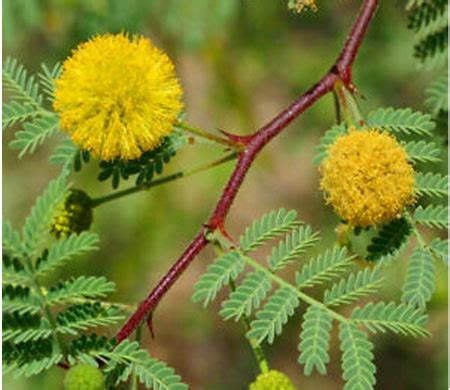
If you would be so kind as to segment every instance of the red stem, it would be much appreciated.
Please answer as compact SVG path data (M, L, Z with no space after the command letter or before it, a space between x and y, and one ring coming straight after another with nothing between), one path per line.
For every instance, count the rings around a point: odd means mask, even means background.
M151 314L167 291L174 283L195 257L208 243L206 235L208 231L212 231L218 228L223 229L226 217L249 168L260 151L268 142L276 136L292 121L324 95L332 91L335 83L340 78L348 88L353 89L351 74L352 66L369 24L372 19L378 4L378 0L365 0L349 35L342 51L336 62L324 77L269 123L251 135L239 138L240 143L244 144L244 149L240 154L235 168L209 220L180 257L119 331L116 338L118 343L128 337L137 327L144 320Z

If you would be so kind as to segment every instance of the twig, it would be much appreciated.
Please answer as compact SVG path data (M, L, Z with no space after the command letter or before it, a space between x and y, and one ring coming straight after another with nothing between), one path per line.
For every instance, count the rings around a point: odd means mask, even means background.
M119 331L116 338L118 343L129 336L144 319L154 310L161 299L195 257L208 243L207 234L217 229L223 230L226 217L248 170L258 154L268 142L276 136L296 118L319 99L333 90L335 84L339 79L351 91L355 90L351 77L352 67L357 53L378 5L378 0L365 0L341 52L336 62L326 74L313 86L270 122L248 137L239 137L244 146L243 150L239 153L239 157L235 168L210 218L180 257L142 303Z

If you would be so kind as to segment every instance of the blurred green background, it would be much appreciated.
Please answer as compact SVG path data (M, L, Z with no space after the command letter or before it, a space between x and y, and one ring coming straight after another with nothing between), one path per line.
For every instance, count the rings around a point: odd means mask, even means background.
M297 15L288 11L285 0L3 0L3 54L16 57L34 72L42 61L50 65L63 60L78 43L96 34L122 31L144 34L169 53L174 61L185 92L187 122L208 129L224 129L243 134L253 131L269 120L320 77L334 61L360 3L356 1L319 1L319 12ZM205 220L215 203L234 164L230 163L212 171L107 204L96 210L93 229L101 235L101 251L76 262L69 271L74 274L104 274L117 283L118 291L113 299L123 302L140 302L181 252ZM194 283L214 254L208 250L200 255L167 295L154 316L155 340L145 337L144 341L152 355L166 361L195 389L245 389L258 370L239 325L219 319L217 303L206 310L190 301ZM238 235L244 226L264 212L281 207L297 209L300 217L322 232L324 238L319 250L333 242L337 218L324 205L318 186L317 170L311 162L320 135L334 122L333 99L328 95L294 123L262 153L249 173L228 219L227 227L231 234ZM423 90L434 74L419 71L412 55L412 35L407 29L403 1L384 1L354 67L355 83L366 97L360 104L364 111L387 105L423 109ZM430 306L432 338L418 340L377 335L376 352L378 389L401 390L444 389L447 385L447 294L446 271L442 265L438 289ZM59 170L46 162L57 141L47 143L34 154L20 159L5 146L13 135L6 133L3 144L3 212L19 227L36 197ZM287 373L301 390L332 390L342 388L338 346L334 336L328 375L305 377L296 361L301 309L267 353L272 366ZM167 173L213 158L220 151L213 146L195 145L184 148L168 167ZM54 369L37 379L22 381L3 380L6 389L61 389L62 371ZM93 198L111 192L110 184L96 181L97 168L91 163L85 170L72 176L74 187L85 189ZM388 273L382 297L397 299L399 295L399 278L403 278L405 262L399 261Z

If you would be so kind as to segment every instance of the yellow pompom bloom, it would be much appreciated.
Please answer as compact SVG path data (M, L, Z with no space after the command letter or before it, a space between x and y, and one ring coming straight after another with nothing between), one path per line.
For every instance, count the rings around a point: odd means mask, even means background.
M103 160L139 158L143 152L153 149L159 145L164 137L171 133L174 122L182 108L182 90L175 73L174 65L166 54L154 46L149 39L142 37L129 38L126 34L108 35L99 36L79 45L64 63L60 78L56 80L55 100L53 106L60 116L60 127L69 133L74 143Z
M414 202L414 190L415 180L413 167L408 163L406 152L393 136L375 129L360 131L351 128L348 134L338 137L334 144L328 149L328 156L320 165L321 181L320 185L324 193L327 202L343 220L354 226L364 227L381 224L400 216L403 209Z
M260 374L254 382L249 385L249 390L296 390L296 389L288 377L284 374L275 370L271 370L267 372Z

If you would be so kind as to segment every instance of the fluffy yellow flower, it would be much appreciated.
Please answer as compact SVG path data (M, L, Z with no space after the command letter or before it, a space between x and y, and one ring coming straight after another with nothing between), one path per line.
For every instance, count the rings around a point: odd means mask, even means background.
M62 73L56 84L54 108L60 115L60 123L63 130L69 133L74 143L102 160L123 159L134 159L140 157L142 153L158 146L164 137L171 133L173 124L182 108L182 90L175 74L174 66L168 56L143 37L129 37L123 34L113 35L108 34L99 36L79 45L64 63Z
M413 167L408 163L406 152L391 135L372 129L360 131L350 129L348 134L338 137L335 143L328 149L328 156L323 162L320 168L322 178L320 185L324 192L327 203L331 204L337 214L344 220L354 226L365 227L384 223L399 216L404 208L414 202L414 189L415 181Z
M275 370L271 370L267 372L260 374L254 382L249 385L249 390L296 390L296 389L288 377L284 374Z

